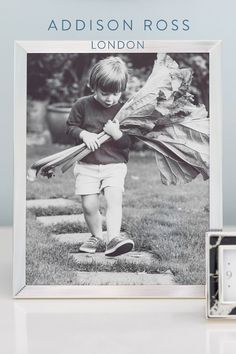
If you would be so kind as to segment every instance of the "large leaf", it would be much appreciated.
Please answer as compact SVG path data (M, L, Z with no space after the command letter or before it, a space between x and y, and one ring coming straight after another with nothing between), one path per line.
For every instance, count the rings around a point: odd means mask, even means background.
M173 150L169 150L162 142L158 141L149 140L144 138L137 138L142 141L148 146L155 150L155 153L157 165L160 172L162 183L167 185L174 184L174 185L182 183L186 183L192 181L195 177L201 173L204 179L208 179L208 170L203 163L204 169L200 166L194 165L187 162L185 158L181 158L179 153L178 155L173 152Z
M124 120L128 118L151 116L154 109L163 101L168 100L168 105L172 104L176 98L176 94L179 89L179 97L181 97L187 90L191 82L192 74L191 69L178 69L177 63L166 54L158 54L151 74L143 87L129 100L126 103L117 114L115 118L119 120L123 124Z
M161 179L163 184L168 185L172 184L175 185L183 183L187 183L193 180L199 173L198 169L197 169L193 166L188 164L183 161L177 161L168 157L162 155L156 152L155 157L156 155L156 160L158 167L160 170Z
M165 127L159 132L154 132L139 137L144 143L156 151L156 161L161 174L162 182L165 184L176 184L184 182L188 182L195 178L200 173L206 180L209 176L209 139L208 135L209 123L209 119L194 119L196 120L191 120L186 123L184 122Z

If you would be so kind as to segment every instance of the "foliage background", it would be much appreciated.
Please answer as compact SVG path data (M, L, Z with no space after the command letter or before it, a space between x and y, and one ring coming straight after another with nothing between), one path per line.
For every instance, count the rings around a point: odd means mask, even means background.
M27 61L27 89L28 97L33 99L42 100L48 99L50 103L63 102L71 104L79 97L92 93L87 85L89 72L90 68L98 61L110 55L111 54L95 53L97 54L57 53L54 54L46 53L44 54L28 54ZM181 68L191 67L193 71L193 78L190 92L195 96L195 103L204 103L208 112L209 108L209 53L172 53L168 54L178 63ZM127 98L140 88L144 83L151 71L156 55L155 53L135 53L129 54L118 54L126 62L129 69L130 76L125 98Z

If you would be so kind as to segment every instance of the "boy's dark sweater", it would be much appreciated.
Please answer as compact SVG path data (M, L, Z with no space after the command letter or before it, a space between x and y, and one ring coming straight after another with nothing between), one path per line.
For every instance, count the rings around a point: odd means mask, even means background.
M92 95L78 99L72 107L67 123L67 133L74 138L76 144L80 144L83 142L79 136L82 130L85 130L94 133L98 133L102 132L105 123L109 120L113 119L122 106L122 103L118 103L111 107L107 108L103 107ZM100 146L100 148L89 154L80 161L82 161L91 164L101 164L120 163L128 161L129 148L131 144L131 140L129 136L123 133L123 136L118 140L111 139Z

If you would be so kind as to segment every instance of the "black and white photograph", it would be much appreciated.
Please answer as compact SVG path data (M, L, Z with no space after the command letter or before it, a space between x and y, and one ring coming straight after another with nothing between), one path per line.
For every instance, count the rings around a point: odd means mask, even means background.
M205 233L209 228L209 53L115 53L27 53L27 140L26 235L26 285L205 285Z

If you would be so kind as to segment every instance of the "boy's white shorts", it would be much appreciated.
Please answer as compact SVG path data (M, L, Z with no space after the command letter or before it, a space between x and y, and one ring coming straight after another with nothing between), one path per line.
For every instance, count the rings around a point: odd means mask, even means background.
M74 171L74 175L76 179L75 186L75 195L81 195L98 194L102 191L107 187L117 187L124 191L124 183L125 177L127 173L127 167L126 163L115 163L104 165L96 165L79 162L75 164Z

